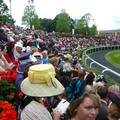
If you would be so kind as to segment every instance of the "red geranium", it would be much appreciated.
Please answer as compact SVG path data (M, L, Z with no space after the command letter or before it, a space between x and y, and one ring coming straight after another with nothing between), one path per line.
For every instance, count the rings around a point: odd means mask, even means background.
M0 109L13 109L13 105L9 103L7 102L9 101L4 101L0 102Z
M0 71L0 80L2 80L6 79L7 73L6 71L2 71L1 73Z
M20 65L19 64L18 61L15 61L14 64L16 68Z
M14 106L6 101L2 101L1 103L0 101L0 109L2 112L0 114L0 120L17 120L17 113L14 109Z
M5 110L1 113L1 117L0 120L17 120L17 115L16 111L12 109L7 109L9 110Z
M6 72L0 72L0 80L5 80L5 78L8 82L13 83L15 82L17 75L17 73L15 69L10 69Z

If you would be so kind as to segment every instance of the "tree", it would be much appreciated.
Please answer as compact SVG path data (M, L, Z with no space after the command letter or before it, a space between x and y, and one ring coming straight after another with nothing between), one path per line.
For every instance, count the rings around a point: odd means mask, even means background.
M78 31L75 33L80 33L81 35L85 35L86 33L86 25L85 27L84 22L81 18L79 21L78 19L77 27L76 31Z
M35 18L37 15L35 12L35 6L31 4L30 4L26 6L24 12L24 16L22 18L22 24L29 26L30 26L30 30L32 27L32 22Z
M84 36L86 36L87 35L89 30L89 26L88 26L91 15L88 13L89 14L84 14L86 15L82 16L80 20L78 20L77 27L77 32L83 35Z
M95 36L97 33L97 26L95 24L93 25L89 28L90 30L88 31L90 31L89 35L91 36Z
M92 17L90 13L85 14L84 16L81 17L81 19L79 19L77 24L77 32L80 33L82 36L91 36L93 32L93 35L96 33L97 30L97 28L94 23L94 25L92 25L92 27L90 27L90 24L93 19L92 19ZM94 31L94 32L93 31Z
M2 1L4 0L0 0L0 16L5 15L7 15L9 10L7 5Z
M34 29L41 29L42 28L41 23L41 19L39 19L39 18L36 14L32 20L32 24L34 27Z
M28 0L28 3L33 3L35 1L33 0Z
M8 12L9 12L8 6L2 1L4 0L0 0L0 24L4 24L8 23L13 24L15 22L11 15L10 16Z
M69 33L71 30L71 19L69 15L67 13L63 12L61 13L56 16L56 27L55 28L57 29L54 29L58 32L64 32Z
M42 24L41 22L42 28L43 30L48 32L52 32L53 30L53 21L54 20L45 18L43 19L42 20Z

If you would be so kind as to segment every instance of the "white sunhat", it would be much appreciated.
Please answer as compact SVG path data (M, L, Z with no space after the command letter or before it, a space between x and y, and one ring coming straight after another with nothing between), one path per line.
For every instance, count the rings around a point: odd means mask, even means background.
M27 48L22 46L24 45L20 42L18 42L15 44L15 48L18 47L22 48L22 51L25 51L26 49Z
M37 64L39 65L34 65L29 68L28 77L22 81L21 86L21 91L25 94L29 96L40 97L48 97L62 94L64 92L64 88L60 82L55 78L55 70L52 64Z
M21 42L17 42L15 45L15 49L17 47L21 47L23 50L23 44Z

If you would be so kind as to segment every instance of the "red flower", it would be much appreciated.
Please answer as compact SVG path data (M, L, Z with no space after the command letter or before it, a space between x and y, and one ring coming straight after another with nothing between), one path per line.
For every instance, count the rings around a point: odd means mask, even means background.
M21 92L19 92L18 95L19 97L23 97L24 94Z
M17 114L15 110L11 109L6 109L8 110L5 110L1 112L1 116L0 120L17 120Z
M13 73L11 77L15 82L17 75L17 73Z
M6 75L2 75L1 78L1 80L3 80L7 78L7 76Z
M9 103L7 102L9 101L4 101L0 102L0 109L13 109L13 105Z
M14 64L16 68L20 65L19 64L16 60L14 63Z
M2 71L1 73L0 71L0 76L7 73L6 71Z
M6 72L0 72L0 80L5 80L5 78L8 82L13 83L15 82L17 75L17 73L15 69L10 69Z
M2 71L4 72L0 72L0 80L6 79L7 73L8 72Z
M14 106L6 101L2 101L1 103L0 101L0 108L2 111L0 114L0 120L17 120L17 113L14 109Z

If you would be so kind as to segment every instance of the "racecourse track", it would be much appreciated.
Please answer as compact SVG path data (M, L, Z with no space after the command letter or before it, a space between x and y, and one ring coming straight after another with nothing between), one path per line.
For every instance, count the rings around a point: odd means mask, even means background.
M105 54L111 51L112 50L106 50L102 51L99 51L88 55L91 57L91 58L103 65L115 71L116 73L117 71L120 75L120 69L119 69L115 67L111 64L105 59ZM119 77L108 71L104 72L110 75L108 76L111 76L116 82L120 83L120 77ZM99 67L101 66L95 65L93 66L97 67L101 70L103 70L103 68Z

